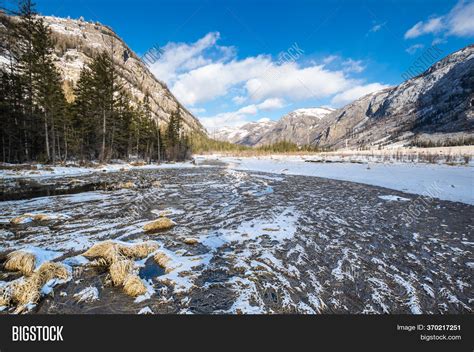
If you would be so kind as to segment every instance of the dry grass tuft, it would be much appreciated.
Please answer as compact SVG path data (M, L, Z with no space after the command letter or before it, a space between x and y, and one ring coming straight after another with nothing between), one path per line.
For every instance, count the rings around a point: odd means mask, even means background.
M118 244L113 244L115 245L111 246L105 250L102 256L102 259L106 261L108 265L110 265L115 262L125 259L120 250L120 248Z
M52 262L44 262L35 273L39 276L40 282L43 285L52 279L58 279L65 280L69 277L69 273L66 267L60 263Z
M50 216L46 214L35 214L34 216L33 214L33 219L37 221L46 221L50 220Z
M190 245L194 245L198 243L199 241L197 239L193 238L185 238L183 241L183 243Z
M162 267L165 268L170 261L171 260L168 255L167 255L163 252L158 252L153 257L155 262Z
M21 311L21 308L30 303L37 303L40 298L40 281L38 276L34 275L27 278L23 278L12 282L11 287L11 301L17 304L17 311Z
M142 295L146 293L147 291L146 287L140 278L135 274L129 274L125 279L123 286L124 291L126 294L134 297Z
M40 290L46 283L52 279L67 279L69 275L68 271L65 266L59 263L49 262L45 262L38 269L29 276L14 281L7 287L3 289L2 297L0 301L9 304L16 304L17 307L15 312L19 313L24 310L25 306L30 303L37 303L41 296Z
M119 286L123 285L126 277L133 272L134 266L134 265L133 261L127 259L123 259L118 261L111 264L109 270L113 285L115 286Z
M150 254L157 250L159 246L155 243L139 243L141 244L137 244L129 246L120 246L120 250L123 255L130 258L139 259L146 257Z
M20 224L26 219L29 217L25 215L23 215L10 219L10 223L15 225Z
M88 258L97 258L102 257L105 251L111 247L115 245L115 243L111 241L102 241L104 242L99 242L95 244L91 247L85 252L82 255Z
M5 269L11 271L19 271L25 275L29 275L34 272L36 260L34 254L26 252L19 250L20 251L15 251L7 255L7 260L4 266Z
M130 189L132 189L136 187L136 186L133 182L129 181L127 182L121 183L119 184L119 188Z
M161 182L159 181L153 181L151 184L151 186L157 188L161 187Z
M167 230L175 226L175 223L171 220L170 219L163 216L156 220L152 222L145 225L144 227L144 231L147 232L154 232Z
M0 306L7 306L10 304L11 300L11 296L10 287L6 286L7 287L0 287Z
M83 255L90 258L95 258L96 265L107 266L109 271L111 280L114 286L122 286L125 293L131 296L138 296L143 294L147 291L146 287L139 277L134 273L135 267L135 263L130 259L144 258L157 250L158 246L156 243L143 243L127 245L110 241L105 241L97 243L87 250Z
M165 269L165 273L169 273L178 267L180 266L175 263L173 266L173 262L172 260L166 253L159 251L153 257L156 263L160 266Z
M104 260L106 264L110 265L115 262L124 259L126 257L136 259L143 258L155 251L158 247L158 245L154 243L143 243L131 245L124 245L111 241L103 241L95 244L85 252L83 253L84 257L97 259L98 264L102 264Z
M133 166L143 166L147 164L143 161L134 161L136 162L131 162L130 165Z

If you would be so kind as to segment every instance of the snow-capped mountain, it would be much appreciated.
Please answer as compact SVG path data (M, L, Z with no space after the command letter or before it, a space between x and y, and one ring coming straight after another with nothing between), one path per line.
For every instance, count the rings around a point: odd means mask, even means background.
M79 78L80 72L84 65L90 61L94 55L102 51L113 52L114 60L118 68L117 72L125 89L130 92L134 101L142 100L147 92L150 97L150 105L155 118L159 121L168 122L171 113L176 111L180 106L183 118L183 125L186 130L205 132L205 130L199 121L186 109L182 106L169 90L166 85L153 75L145 64L110 27L101 24L97 22L93 23L78 19L79 20L45 16L44 20L49 26L56 43L54 54L56 58L55 62L62 75L65 82L64 87L68 101L73 99L72 88ZM14 20L17 18L3 15L0 18L0 31L8 29L2 22Z
M258 134L252 134L255 127L231 134L221 133L221 139L248 145L263 145L285 140L301 145L314 145L336 149L392 145L407 145L413 142L456 142L474 138L474 45L469 45L437 62L422 74L404 82L400 85L369 94L337 110L325 108L299 109L284 116L267 130L262 131L258 130ZM233 138L227 138L230 134Z
M218 140L234 143L246 145L255 145L259 141L261 137L269 131L276 123L275 121L268 119L262 119L256 122L251 122L246 124L239 127L224 127L218 130L211 134L211 137Z
M400 85L369 94L342 108L330 114L311 134L311 144L329 147L336 149L346 147L364 147L382 145L406 145L415 140L420 141L440 142L462 140L466 138L473 138L474 128L474 45L469 45L437 62L422 74L404 82Z
M306 144L308 139L309 133L312 129L319 125L322 119L335 110L329 108L321 107L316 108L309 108L299 109L289 113L277 121L267 119L263 119L257 122L252 122L239 127L230 128L225 127L215 132L212 136L217 139L234 143L251 146L256 146L268 144L283 140L291 141L298 144Z

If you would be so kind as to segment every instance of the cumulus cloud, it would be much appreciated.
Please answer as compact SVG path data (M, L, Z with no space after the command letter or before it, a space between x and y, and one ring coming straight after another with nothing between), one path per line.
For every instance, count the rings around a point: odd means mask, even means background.
M425 34L432 33L438 33L443 29L444 25L441 17L437 17L426 21L425 22L421 21L416 24L405 33L405 39L409 39L418 37Z
M168 83L176 78L177 73L181 70L188 70L210 63L210 59L205 59L202 54L205 50L215 45L220 36L219 32L212 32L195 42L190 44L184 43L167 43L162 49L162 54L159 59L150 65L150 69L153 74L160 79Z
M343 61L342 64L343 67L346 72L353 72L358 73L362 72L365 68L362 63L362 60L357 60L350 59Z
M413 54L417 52L419 50L425 47L424 46L423 44L415 44L413 45L412 45L408 48L406 50L409 54Z
M195 114L199 114L202 122L209 129L225 126L237 126L259 118L262 112L280 109L292 103L310 99L330 99L334 97L334 102L339 102L352 93L351 89L359 89L367 82L350 76L355 73L361 73L365 68L363 61L334 55L325 56L320 62L303 60L299 57L294 60L278 60L270 55L259 55L241 58L237 57L236 50L233 46L222 46L218 44L220 37L219 32L211 32L192 43L168 43L163 48L163 55L149 67L156 77L166 82L175 96ZM215 104L219 99L230 101L241 107L232 111L228 111L202 117L208 104ZM220 102L221 109L227 110L227 105Z
M352 80L347 78L342 71L333 71L326 69L323 65L319 65L307 67L301 67L295 63L287 63L278 66L273 64L269 65L265 71L245 83L245 87L250 98L256 100L272 97L281 97L288 98L292 100L301 100L311 98L316 99L326 97L339 92L351 85Z
M217 128L224 126L239 126L244 124L250 122L249 117L255 115L261 111L268 111L278 109L285 106L285 102L281 99L275 98L269 98L258 104L251 104L243 107L235 111L229 112L220 113L216 115L202 118L200 119L203 124L207 129L211 131ZM258 120L261 121L262 119Z
M360 85L356 86L349 89L337 95L332 98L331 103L335 106L340 107L352 102L357 99L363 96L389 87L390 86L378 83L370 83L372 84Z
M430 34L438 34L442 33L447 36L451 35L454 36L465 37L474 36L474 21L472 20L474 17L474 2L461 0L454 7L448 14L441 16L433 17L427 20L418 22L404 34L405 39L409 39L416 38L423 35Z
M266 56L260 55L256 57L251 57L241 60L234 59L228 62L223 62L211 63L179 75L177 81L172 87L172 91L183 103L191 106L197 103L209 101L221 96L227 95L231 87L244 82L254 77L262 74L271 63L271 59Z

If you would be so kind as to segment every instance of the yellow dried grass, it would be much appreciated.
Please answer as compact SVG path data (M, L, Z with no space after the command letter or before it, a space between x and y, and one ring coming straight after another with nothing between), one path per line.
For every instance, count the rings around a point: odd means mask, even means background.
M120 252L125 256L130 258L139 259L146 257L150 254L157 250L159 246L155 243L141 243L137 244L128 246L124 245L120 246Z
M82 255L88 258L96 258L103 257L105 252L110 248L116 246L116 243L112 241L109 240L96 243L85 252Z
M22 223L24 220L28 218L28 216L24 215L23 215L10 219L10 223L13 224L17 225L18 224Z
M33 219L37 221L46 221L50 220L50 216L46 214L35 214L34 216L33 214Z
M197 244L199 241L197 239L193 238L186 238L182 241L186 244L191 245Z
M39 276L40 284L43 285L52 279L58 279L65 280L69 277L69 273L66 267L60 263L52 262L44 262L35 273Z
M11 287L11 301L17 305L17 307L24 306L29 303L37 303L40 298L40 286L39 277L35 275L12 282Z
M8 288L8 293L3 295L4 296L3 300L17 305L16 312L21 312L28 303L37 303L41 296L40 291L43 286L52 279L68 279L69 273L65 266L59 263L49 262L45 262L34 272L31 275L12 282Z
M87 250L83 255L90 258L94 258L97 263L108 267L111 280L114 286L121 286L126 294L135 297L146 293L146 287L139 277L134 272L135 268L135 264L131 259L143 258L157 250L158 244L155 243L123 244L115 242L109 240L97 243Z
M30 275L34 271L35 267L36 260L35 255L31 253L19 250L8 254L7 256L7 260L4 265L4 269L11 271L19 271L25 275Z
M111 264L109 268L109 272L114 286L119 286L123 285L126 277L133 272L134 266L134 265L133 261L127 259L123 259L118 261Z
M158 245L155 243L143 243L127 245L118 243L109 240L101 242L95 244L85 252L83 254L85 257L99 259L101 258L106 261L108 265L120 260L125 259L125 257L137 259L146 257L157 249Z
M147 224L145 224L144 229L145 232L154 232L167 230L173 227L176 224L171 220L163 216L156 220Z
M134 297L142 295L146 293L147 291L146 287L140 278L135 274L130 274L126 276L126 277L123 284L123 289L126 294Z

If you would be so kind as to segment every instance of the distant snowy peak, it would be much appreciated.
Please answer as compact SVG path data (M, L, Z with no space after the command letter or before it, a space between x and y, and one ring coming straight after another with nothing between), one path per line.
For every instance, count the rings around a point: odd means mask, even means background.
M297 117L306 116L318 118L320 119L324 117L335 110L335 109L323 107L319 107L315 108L304 108L295 110L287 115L288 116L293 117Z
M323 107L317 107L313 108L306 108L298 109L287 114L277 121L266 119L262 119L256 122L251 122L237 128L224 127L214 133L214 138L216 139L244 145L255 146L274 143L284 139L299 144L304 144L308 143L308 135L311 130L317 127L322 119L334 111L334 109Z
M213 138L219 140L234 143L252 145L251 142L256 139L258 139L275 125L277 123L274 121L266 118L255 122L250 122L241 126L237 127L224 127L216 131L212 134Z

